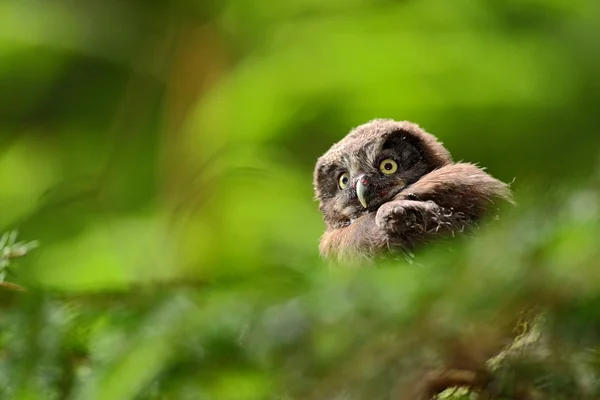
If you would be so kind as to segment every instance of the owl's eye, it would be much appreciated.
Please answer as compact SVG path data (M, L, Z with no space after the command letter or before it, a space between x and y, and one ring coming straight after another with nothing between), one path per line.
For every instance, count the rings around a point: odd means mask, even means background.
M346 189L348 185L349 181L349 177L348 173L344 173L339 176L338 182L340 189Z
M398 167L397 162L392 159L384 159L380 164L379 168L381 172L387 175L393 174L397 171Z

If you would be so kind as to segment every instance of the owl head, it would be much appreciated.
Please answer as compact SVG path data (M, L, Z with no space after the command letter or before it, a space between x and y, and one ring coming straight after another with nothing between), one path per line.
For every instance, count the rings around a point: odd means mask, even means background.
M384 119L376 119L355 128L344 138L332 146L317 162L314 173L314 188L321 212L328 227L335 228L346 226L363 214L377 210L381 205L389 201L401 191L435 169L452 163L451 155L434 136L424 131L416 124L405 121L400 122Z

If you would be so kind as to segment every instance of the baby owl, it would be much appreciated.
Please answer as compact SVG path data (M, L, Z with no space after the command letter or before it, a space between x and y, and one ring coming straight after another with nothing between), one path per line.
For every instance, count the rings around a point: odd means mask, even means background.
M336 261L367 259L390 252L411 250L416 245L450 232L461 232L474 225L500 200L511 201L511 193L508 185L494 178L475 165L467 163L454 163L450 154L435 137L411 122L376 119L354 129L343 139L331 147L317 162L314 172L314 190L327 228L321 239L320 250L323 257Z

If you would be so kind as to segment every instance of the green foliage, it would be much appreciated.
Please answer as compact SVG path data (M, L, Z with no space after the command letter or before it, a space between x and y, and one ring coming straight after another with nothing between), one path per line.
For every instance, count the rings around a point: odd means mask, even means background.
M18 229L22 238L39 241L41 246L22 258L33 246L7 234L0 241L0 277L13 285L0 287L0 399L389 399L422 378L422 370L439 365L453 339L506 323L531 306L540 311L523 336L490 363L494 378L487 389L492 399L515 398L525 392L533 399L600 398L600 312L600 246L600 145L598 103L600 99L600 3L592 1L351 0L235 1L182 0L158 2L107 0L77 1L5 0L0 6L0 233ZM494 176L513 183L518 206L500 209L500 217L471 237L451 240L420 250L413 260L399 259L369 269L331 268L319 260L317 246L323 225L312 193L312 169L317 157L354 126L376 117L413 120L441 138L456 159L480 163ZM477 398L477 394L452 389L445 398ZM470 347L486 342L488 333L476 333ZM3 276L10 260L12 275Z
M29 251L37 247L38 243L34 241L26 243L24 242L17 242L17 237L18 233L15 231L4 234L0 236L0 284L4 283L12 260L25 256Z

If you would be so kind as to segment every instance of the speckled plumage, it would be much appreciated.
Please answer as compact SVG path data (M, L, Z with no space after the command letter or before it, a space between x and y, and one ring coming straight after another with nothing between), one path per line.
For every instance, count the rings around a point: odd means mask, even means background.
M344 138L332 146L317 162L314 173L314 189L326 226L326 231L321 239L320 251L325 258L339 261L365 259L391 252L410 250L417 245L448 233L462 232L473 226L492 209L499 200L511 201L511 194L508 185L494 178L475 165L467 163L454 163L449 152L436 138L413 123L405 121L399 122L387 119L376 119L355 128ZM367 206L362 206L358 200L356 191L357 179L367 179L369 189ZM395 173L387 175L377 168L382 158L396 160L399 168ZM350 187L343 189L339 185L339 177L345 173L350 177Z

